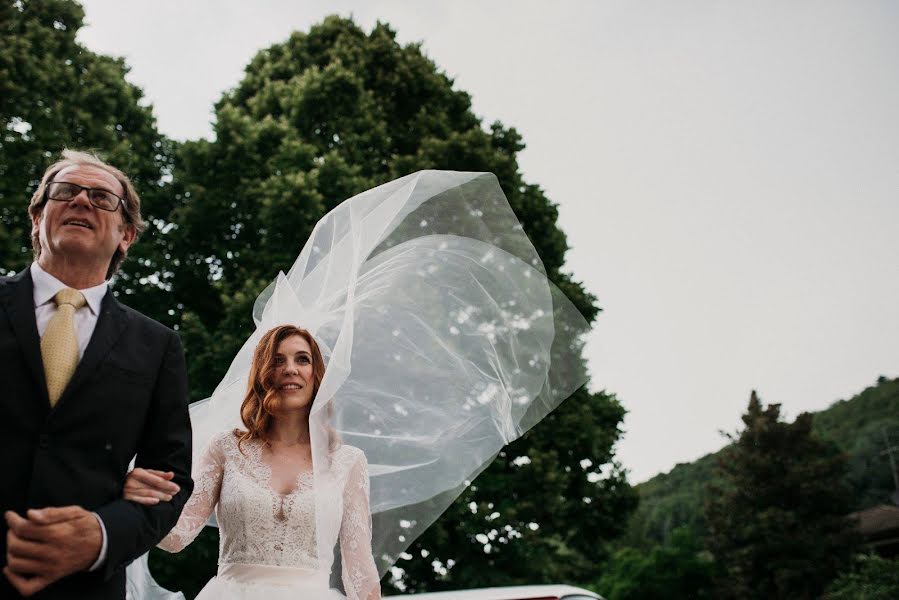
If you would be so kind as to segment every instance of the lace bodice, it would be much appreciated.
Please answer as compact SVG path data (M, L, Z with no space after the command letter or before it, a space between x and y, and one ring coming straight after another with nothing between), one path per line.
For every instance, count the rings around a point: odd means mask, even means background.
M311 471L301 472L291 493L283 495L271 489L271 469L262 456L263 444L256 440L244 442L238 450L237 437L230 431L217 434L205 448L194 470L195 488L177 524L158 546L170 552L180 551L198 535L214 509L220 532L219 564L237 563L295 567L329 571L330 565L321 565L317 553L314 477ZM330 474L342 492L339 537L343 567L342 578L349 600L371 598L379 580L371 549L371 520L369 508L369 482L366 458L360 449L341 444L331 455Z

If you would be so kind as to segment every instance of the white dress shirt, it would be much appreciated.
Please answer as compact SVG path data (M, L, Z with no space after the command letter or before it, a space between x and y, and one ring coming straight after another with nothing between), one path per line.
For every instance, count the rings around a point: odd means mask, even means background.
M53 299L60 290L69 287L42 269L35 261L31 266L31 274L33 282L33 293L35 308L35 314L39 336L42 338L51 319L58 309ZM101 284L87 289L80 290L86 299L86 305L75 312L74 319L75 332L78 343L79 357L80 361L96 326L103 298L107 292L108 286L107 281Z
M62 289L68 287L40 267L37 262L33 262L30 269L33 283L33 294L38 334L42 338L51 319L58 309L52 298ZM80 361L96 327L103 298L107 292L108 282L86 289L80 290L86 299L86 304L74 313L74 326L78 347ZM100 516L93 512L100 525L102 537L100 554L88 571L94 571L102 565L106 558L108 542L106 528Z

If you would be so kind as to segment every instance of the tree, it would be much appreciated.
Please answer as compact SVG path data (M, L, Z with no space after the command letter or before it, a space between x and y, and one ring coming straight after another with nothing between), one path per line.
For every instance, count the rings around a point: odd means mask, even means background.
M832 584L824 596L825 600L892 600L899 597L899 560L882 558L875 555L862 555L856 558L853 568L840 575Z
M164 218L171 210L165 182L170 166L171 145L157 130L151 107L144 102L141 90L124 80L128 69L122 60L94 54L79 44L75 37L83 22L84 12L78 3L61 0L5 0L0 7L0 124L5 125L0 147L0 275L18 271L31 261L30 222L27 212L28 202L46 167L57 159L63 147L94 150L130 175L143 199L143 214L152 225L139 243L133 247L114 288L118 296L126 295L126 303L157 318L172 323L164 281L159 280L159 266L165 262Z
M711 485L706 510L709 535L708 546L725 571L720 581L722 598L817 598L832 579L847 565L857 541L853 525L847 516L852 506L851 492L846 480L847 469L846 458L833 443L818 438L812 431L812 415L804 412L791 424L780 419L780 405L772 404L765 409L754 391L742 420L745 426L738 436L729 436L734 443L721 456L718 467L723 484Z
M557 210L538 186L524 181L515 156L524 146L518 132L497 122L486 129L471 110L470 99L424 55L418 45L400 46L388 25L380 24L367 34L350 20L330 16L322 23L258 53L248 65L243 80L216 104L215 140L189 142L180 147L174 170L174 209L165 221L170 222L172 300L182 318L178 324L186 345L194 400L207 396L224 373L232 356L252 330L251 309L254 298L276 274L290 266L316 221L336 203L359 192L415 170L432 168L494 172L551 276L590 321L599 313L594 298L561 269L568 244L556 224ZM613 395L580 391L532 432L508 448L409 552L416 558L401 561L406 589L560 580L585 581L592 575L599 553L597 541L617 536L636 500L612 454L624 411ZM154 564L164 568L165 557L153 556ZM583 362L570 368L585 370Z
M713 581L717 567L709 555L704 551L695 535L687 528L680 528L673 531L669 542L646 552L633 548L622 548L615 552L603 568L603 574L596 587L602 595L610 600L654 600L660 598L675 600L700 600L713 597Z

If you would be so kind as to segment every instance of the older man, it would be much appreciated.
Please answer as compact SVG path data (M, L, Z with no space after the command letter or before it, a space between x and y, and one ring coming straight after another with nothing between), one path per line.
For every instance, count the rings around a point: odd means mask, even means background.
M118 302L107 284L145 225L140 215L140 200L129 179L120 171L89 154L66 151L46 172L29 205L35 261L18 275L0 279L0 455L2 459L0 560L5 577L0 577L0 598L32 597L51 599L119 599L125 596L125 565L155 545L174 526L193 486L190 476L191 440L184 357L179 338L173 331ZM167 473L171 501L145 507L121 499L128 464L135 455L137 465Z

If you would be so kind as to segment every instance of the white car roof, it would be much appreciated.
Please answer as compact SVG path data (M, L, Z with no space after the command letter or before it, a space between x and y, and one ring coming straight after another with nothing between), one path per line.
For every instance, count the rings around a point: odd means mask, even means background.
M405 598L419 600L522 600L530 598L561 597L569 595L588 595L595 598L600 598L597 594L586 589L565 585L530 585L528 586L518 586L489 588L416 594L401 596L394 596L393 599Z

